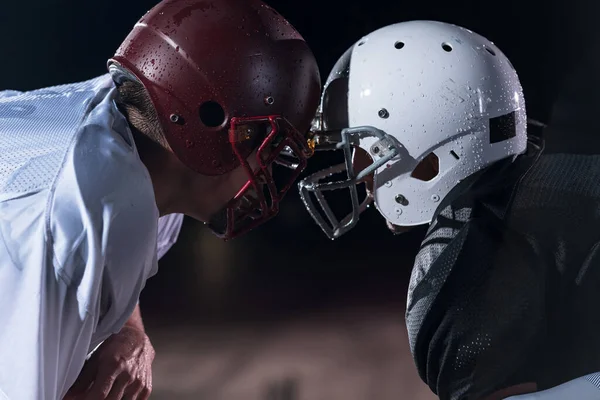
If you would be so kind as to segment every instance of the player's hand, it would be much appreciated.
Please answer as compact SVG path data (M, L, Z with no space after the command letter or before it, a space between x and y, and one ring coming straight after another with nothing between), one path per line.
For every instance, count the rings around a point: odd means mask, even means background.
M77 380L63 400L147 400L152 390L152 375L151 366L155 355L155 351L148 337L143 330L132 327L126 325L120 332L108 338L89 359L84 366Z

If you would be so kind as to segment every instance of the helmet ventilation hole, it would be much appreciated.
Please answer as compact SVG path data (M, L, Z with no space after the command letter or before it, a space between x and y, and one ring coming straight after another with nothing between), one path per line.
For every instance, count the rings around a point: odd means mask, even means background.
M225 114L224 110L220 104L214 101L207 101L200 106L199 111L199 116L201 121L205 126L210 127L217 127L223 124L225 120Z
M493 56L496 56L496 54L494 50L486 46L484 46L485 50L490 54Z
M444 42L443 44L442 42L442 49L447 52L451 52L453 49L453 47L448 42Z
M405 46L404 42L400 41L396 41L398 42L395 42L394 47L397 49L401 49Z

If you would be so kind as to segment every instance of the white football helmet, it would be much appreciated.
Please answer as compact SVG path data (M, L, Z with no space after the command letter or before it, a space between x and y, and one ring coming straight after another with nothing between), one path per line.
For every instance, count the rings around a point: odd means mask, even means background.
M364 178L373 174L373 189L370 195L379 211L391 225L408 227L430 223L439 204L454 186L462 180L496 161L523 153L527 144L525 104L521 85L515 69L505 55L489 40L467 29L446 23L427 21L412 21L392 25L376 30L355 43L336 63L325 84L318 115L313 125L314 138L318 149L335 149L344 151L345 163L316 173L299 183L301 196L309 212L330 239L339 237L353 227L370 199L360 204L356 186ZM339 222L324 196L323 191L350 188L353 211ZM352 157L352 150L356 145L367 152L373 160L368 168L357 173ZM425 180L413 176L416 167L424 160L437 163L436 175ZM324 182L333 174L342 172L347 175L343 180Z

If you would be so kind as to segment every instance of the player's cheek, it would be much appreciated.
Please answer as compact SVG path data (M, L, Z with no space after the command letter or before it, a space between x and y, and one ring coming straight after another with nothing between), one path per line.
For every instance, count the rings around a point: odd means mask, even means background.
M367 152L361 148L355 147L354 149L352 162L355 170L355 173L358 174L372 164L373 160ZM368 191L371 192L373 191L373 173L364 179Z

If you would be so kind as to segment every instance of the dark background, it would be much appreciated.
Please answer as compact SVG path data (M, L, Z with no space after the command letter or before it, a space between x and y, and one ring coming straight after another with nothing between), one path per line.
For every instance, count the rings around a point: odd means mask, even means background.
M312 318L316 315L339 315L338 310L370 310L351 320L363 321L366 315L388 312L399 327L402 323L407 281L423 229L396 238L388 232L382 219L373 208L365 214L357 228L337 241L329 241L311 221L294 191L283 204L280 217L245 237L226 243L215 238L198 223L187 219L179 241L161 262L159 275L150 280L142 297L142 308L151 334L155 331L158 343L163 332L186 328L187 338L206 330L231 331L231 326L259 326ZM315 53L324 79L339 56L360 37L384 25L414 19L434 19L462 25L492 40L511 60L520 75L530 117L547 122L559 86L567 72L584 53L592 51L598 5L593 0L477 1L472 0L444 1L270 0L269 4L290 20L303 35ZM156 0L106 0L99 2L67 0L4 1L0 13L1 60L0 89L28 90L56 84L80 81L105 73L105 64L137 20L155 4ZM405 338L394 339L406 349ZM323 325L315 321L315 328L307 328L307 333ZM169 346L156 345L166 353ZM227 386L225 381L213 385Z

